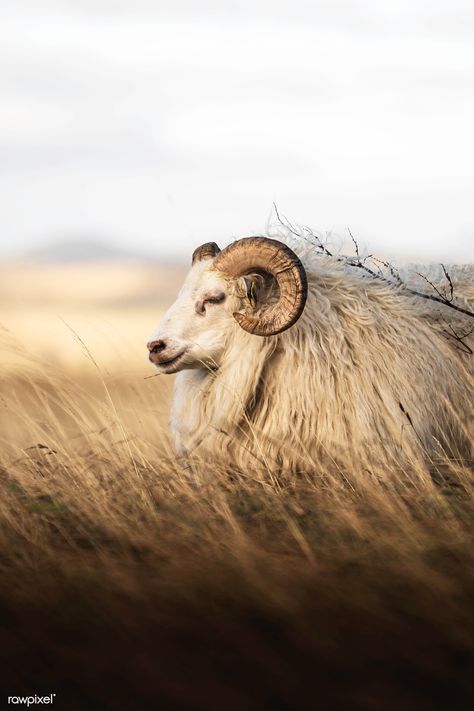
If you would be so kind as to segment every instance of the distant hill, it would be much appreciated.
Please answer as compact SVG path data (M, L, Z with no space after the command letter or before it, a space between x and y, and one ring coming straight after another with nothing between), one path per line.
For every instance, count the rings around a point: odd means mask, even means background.
M23 258L31 261L45 263L62 263L115 262L126 261L145 262L156 261L157 257L114 246L99 240L89 239L72 239L53 242L31 250L24 254Z

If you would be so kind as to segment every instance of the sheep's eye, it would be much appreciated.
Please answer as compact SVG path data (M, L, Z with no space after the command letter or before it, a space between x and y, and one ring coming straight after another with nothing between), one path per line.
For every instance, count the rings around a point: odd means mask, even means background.
M206 304L218 304L223 302L226 297L225 293L221 293L212 295L204 295L204 297L196 302L195 306L195 310L197 314L202 316L205 315L206 309Z
M224 293L220 293L220 294L205 299L205 303L216 304L222 303L225 299L225 295Z

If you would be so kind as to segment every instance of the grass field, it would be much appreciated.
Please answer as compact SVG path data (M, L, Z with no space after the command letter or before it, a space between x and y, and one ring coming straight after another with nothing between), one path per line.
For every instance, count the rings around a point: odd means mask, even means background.
M0 614L3 702L9 694L56 693L56 707L68 709L385 709L468 709L474 693L471 670L474 659L474 475L469 463L437 461L426 471L358 471L349 464L345 469L310 471L297 475L240 472L201 462L194 477L183 471L171 448L167 425L172 381L154 374L146 361L145 342L181 277L179 272L159 276L141 268L98 267L81 274L77 266L60 279L54 270L47 275L19 265L1 282L0 467Z

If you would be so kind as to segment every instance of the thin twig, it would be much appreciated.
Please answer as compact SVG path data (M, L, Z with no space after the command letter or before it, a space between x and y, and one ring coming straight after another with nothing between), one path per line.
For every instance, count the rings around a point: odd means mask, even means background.
M447 296L446 299L450 302L452 302L454 297L454 290L453 283L450 276L445 267L444 264L441 264L442 269L446 279L448 282L450 289L450 293L449 300Z
M474 326L468 331L462 334L457 333L451 324L447 324L447 328L443 330L443 334L444 333L452 340L453 340L461 345L456 347L460 350L468 354L469 355L473 355L473 350L464 340L474 332Z
M356 249L356 259L344 255L335 257L337 261L342 262L350 266L361 269L373 277L383 281L392 286L398 286L403 288L402 293L408 293L415 296L441 304L455 310L468 316L474 319L474 312L469 309L465 308L453 303L454 295L454 288L451 278L443 265L442 265L444 273L450 287L450 295L444 294L424 275L417 272L434 290L437 295L424 293L408 287L402 280L397 269L389 263L371 256L372 260L377 263L382 264L389 270L394 281L383 274L379 267L379 274L365 264L365 259L361 261L359 249L357 242L349 229L349 233ZM295 236L304 237L301 232L305 232L316 242L315 246L323 253L327 256L333 257L333 255L322 242L320 238L309 227L303 227L299 232L287 219L281 217L275 203L273 203L278 222Z

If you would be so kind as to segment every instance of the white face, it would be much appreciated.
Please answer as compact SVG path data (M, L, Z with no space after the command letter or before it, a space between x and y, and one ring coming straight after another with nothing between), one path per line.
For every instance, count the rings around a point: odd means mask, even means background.
M175 302L166 313L156 330L152 333L148 344L150 361L163 373L174 373L184 369L197 368L215 368L219 367L226 343L227 335L230 329L238 328L232 314L239 306L239 299L231 293L231 285L219 272L211 270L212 260L197 261L191 269Z

